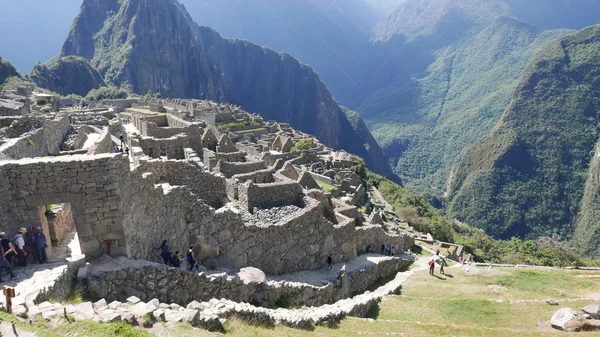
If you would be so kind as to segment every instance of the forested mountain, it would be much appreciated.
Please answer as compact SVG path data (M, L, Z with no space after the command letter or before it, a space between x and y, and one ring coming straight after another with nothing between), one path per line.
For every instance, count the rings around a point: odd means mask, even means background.
M86 58L102 75L107 83L117 86L126 86L136 93L157 92L169 97L202 98L239 104L249 111L260 113L264 118L287 122L298 129L316 136L324 143L335 148L341 148L365 158L367 165L374 170L389 177L393 175L380 148L366 129L354 130L353 126L314 71L287 54L278 53L246 41L225 39L209 27L199 27L188 14L184 6L174 0L85 0L68 36L63 46L61 56L74 55Z
M89 64L88 60L82 57L76 56L68 56L64 57L56 57L45 63L37 64L29 75L29 79L38 86L63 95L76 94L82 96L87 95L90 90L98 88L105 85L103 78L97 70Z
M512 236L533 237L552 234L568 235L575 228L576 242L588 253L599 255L600 227L598 223L598 163L596 157L592 163L600 133L600 26L593 26L570 36L550 42L540 51L524 73L509 105L490 135L477 142L464 153L453 171L449 182L450 212L461 220L480 226L498 237L508 238Z
M327 4L317 8L312 1L293 0L285 1L253 0L253 6L243 5L241 0L183 0L198 24L212 26L228 37L240 37L281 50L288 51L318 71L338 102L359 112L384 150L394 168L410 186L440 194L453 163L464 148L489 132L509 101L521 73L539 47L553 38L567 34L566 30L545 32L549 29L577 29L600 22L600 0L352 0L342 12L334 0L320 1ZM360 25L343 15L359 11L367 13L359 17L376 18L376 24ZM346 23L343 30L339 29L340 19Z

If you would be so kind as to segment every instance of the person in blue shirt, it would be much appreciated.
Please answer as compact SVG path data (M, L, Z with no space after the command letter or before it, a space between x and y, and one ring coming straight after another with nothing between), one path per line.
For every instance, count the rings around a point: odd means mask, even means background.
M39 264L43 264L47 262L47 258L46 249L48 247L45 235L42 232L42 228L38 226L35 231L34 234L34 245L36 250L38 261Z

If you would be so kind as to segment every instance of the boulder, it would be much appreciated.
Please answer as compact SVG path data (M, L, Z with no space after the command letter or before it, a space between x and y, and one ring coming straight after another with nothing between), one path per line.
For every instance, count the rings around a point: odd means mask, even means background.
M194 246L193 250L196 260L200 262L210 258L216 258L219 254L219 246L216 240L212 236L208 235L202 235L190 238L190 245Z
M251 267L241 268L238 274L239 278L243 281L244 284L257 283L265 283L267 280L265 273L261 270L257 268Z
M553 306L559 305L559 302L555 300L551 299L547 299L549 300L546 300L546 304L547 303L551 305L555 305Z
M568 332L579 331L583 325L584 321L583 317L577 314L573 309L569 308L560 308L551 318L550 323L553 328Z
M76 319L83 320L91 320L95 317L95 312L93 306L91 302L85 302L74 306L73 311L74 309L73 315Z
M596 319L600 319L600 305L596 304L591 304L593 305L589 305L582 308L582 311L587 314L590 315L591 318Z

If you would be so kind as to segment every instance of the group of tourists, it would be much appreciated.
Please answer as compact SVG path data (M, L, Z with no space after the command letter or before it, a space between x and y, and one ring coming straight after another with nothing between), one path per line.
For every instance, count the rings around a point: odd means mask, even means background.
M179 251L177 251L173 254L167 244L167 240L164 240L161 245L152 250L158 251L160 250L161 257L165 265L171 266L177 268L181 268L182 258ZM186 261L188 264L188 271L192 271L194 269L199 272L200 268L200 262L196 260L194 252L194 246L190 245L188 251L186 255Z
M129 155L129 148L126 146L122 146L120 147L116 145L113 148L113 153L119 153L127 155Z
M396 254L396 248L390 245L386 245L382 244L381 247L382 254L389 256L395 256Z
M39 264L47 263L47 257L46 250L48 246L46 237L41 226L34 229L32 225L29 232L25 227L21 227L16 234L12 235L12 239L4 232L0 232L0 239L1 243L0 250L0 282L4 282L2 278L5 271L9 276L12 281L20 276L14 272L16 267L26 267L28 264L28 260L31 252L33 252Z
M429 273L430 275L434 275L435 269L435 265L436 263L440 265L440 274L445 275L444 268L447 264L446 259L440 255L439 249L428 263L429 269Z

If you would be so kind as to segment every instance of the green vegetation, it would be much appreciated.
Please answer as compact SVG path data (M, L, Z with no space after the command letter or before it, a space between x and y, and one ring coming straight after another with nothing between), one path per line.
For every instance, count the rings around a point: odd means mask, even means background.
M21 78L21 76L14 66L9 62L5 60L0 57L0 86L2 86L5 82L7 80L12 77Z
M463 245L467 253L473 254L476 261L483 262L517 264L524 264L561 267L568 266L576 267L600 265L600 261L586 259L567 245L557 240L549 238L544 242L539 244L531 240L526 241L516 238L507 241L494 239L482 230L451 221L423 197L417 195L412 191L402 187L378 175L368 172L368 180L371 185L377 188L384 198L393 208L401 220L405 221L416 230L425 233L430 233L437 240Z
M597 189L596 178L590 177L586 202L582 203L588 173L599 135L600 90L598 83L600 76L600 26L593 26L575 34L550 43L540 51L535 59L525 72L511 103L492 133L469 149L462 157L453 175L450 198L449 214L467 223L481 228L495 237L508 239L513 236L528 238L557 235L569 239L575 226L576 244L591 256L600 257L600 227L592 209L597 209L596 193Z
M108 87L104 86L96 89L91 89L85 98L88 101L97 101L105 99L122 99L128 97L128 92L124 89L110 86Z
M47 99L44 98L40 98L36 100L35 105L40 106L44 106L48 104L49 103Z
M244 119L240 120L232 121L222 123L218 123L217 127L220 132L223 133L227 133L231 131L232 129L248 127L249 126L255 126L260 125L256 121L249 119Z
M76 94L82 96L87 94L91 90L105 85L101 75L85 58L77 56L67 56L54 58L44 64L38 63L32 70L29 77L36 85L56 92L62 95Z
M323 191L327 192L331 192L337 189L336 187L327 183L319 181L316 180L317 184L323 189Z
M316 147L316 143L313 138L306 138L300 140L292 147L291 152L294 153L298 153L315 148Z

